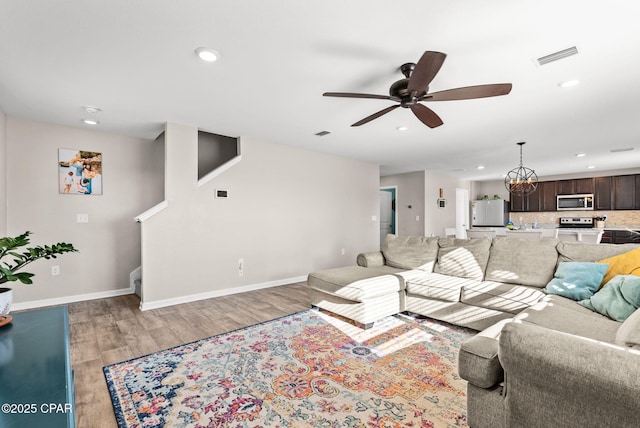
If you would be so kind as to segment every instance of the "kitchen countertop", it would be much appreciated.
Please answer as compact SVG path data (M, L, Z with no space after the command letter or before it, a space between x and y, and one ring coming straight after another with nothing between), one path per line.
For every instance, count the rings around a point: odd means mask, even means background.
M588 231L598 231L602 230L607 231L636 231L640 232L640 225L618 226L607 226L603 229L599 228L562 228L557 225L549 225L545 224L537 228L533 228L529 227L520 229L517 225L513 230L528 231L533 231L551 229L555 230L556 229L561 233L575 231L587 232ZM508 230L508 227L483 226L475 226L472 228L479 229L492 229L499 233Z
M638 231L640 230L640 226L634 225L630 225L632 226L621 226L605 227L604 230L621 230L625 231L632 230Z
M602 231L604 229L592 228L558 228L558 233L590 233L588 232L595 233L600 233L601 229Z

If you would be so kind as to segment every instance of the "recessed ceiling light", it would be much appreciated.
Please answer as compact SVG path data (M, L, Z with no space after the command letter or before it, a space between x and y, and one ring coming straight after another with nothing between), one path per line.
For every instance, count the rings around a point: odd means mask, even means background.
M405 131L409 128L406 126L398 126L396 129L399 131Z
M209 62L213 62L217 61L220 57L220 53L210 48L204 47L198 47L195 51L199 58L205 61Z
M485 168L485 166L483 165L478 165L476 168L476 169L481 170Z
M579 84L579 80L577 79L574 79L565 81L559 83L558 86L562 88L566 88L575 86Z
M99 124L99 121L91 119L82 119L83 123L84 123L88 125L95 125Z
M92 106L83 106L83 108L87 113L91 113L92 114L100 112L102 110L98 107Z
M591 165L587 166L587 169L594 169L597 167L594 165Z
M584 153L578 153L574 155L577 157L584 157L587 155Z

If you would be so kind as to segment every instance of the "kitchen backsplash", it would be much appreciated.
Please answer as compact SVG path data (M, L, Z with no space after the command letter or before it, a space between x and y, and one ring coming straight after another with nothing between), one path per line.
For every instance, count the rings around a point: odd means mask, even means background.
M558 226L560 217L599 217L608 216L604 227L611 228L621 227L625 228L640 229L640 211L636 210L617 210L615 211L573 211L551 212L514 212L510 213L510 219L516 226L521 223L520 218L522 218L522 223L530 225L536 222L543 227Z

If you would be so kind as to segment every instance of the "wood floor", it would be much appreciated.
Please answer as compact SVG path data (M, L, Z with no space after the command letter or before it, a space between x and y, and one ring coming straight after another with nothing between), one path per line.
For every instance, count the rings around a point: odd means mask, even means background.
M139 308L139 297L132 295L69 304L69 318L72 366L74 373L76 412L76 423L78 428L118 428L102 370L103 366L144 355L189 342L272 319L310 308L308 292L304 282L287 285L142 312Z

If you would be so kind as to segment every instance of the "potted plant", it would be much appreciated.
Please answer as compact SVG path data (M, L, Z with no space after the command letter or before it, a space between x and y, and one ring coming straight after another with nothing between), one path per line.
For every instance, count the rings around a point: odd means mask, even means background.
M604 216L597 216L593 218L595 222L595 227L598 228L603 229L605 226L605 222L607 218L606 215Z
M8 237L0 238L0 285L10 281L19 281L25 284L32 284L33 273L19 271L30 263L42 258L49 259L55 258L59 255L70 252L77 252L72 244L64 243L59 243L51 245L28 247L30 230L14 238ZM9 313L12 300L12 288L0 287L0 315ZM10 261L4 260L5 257L11 259Z

